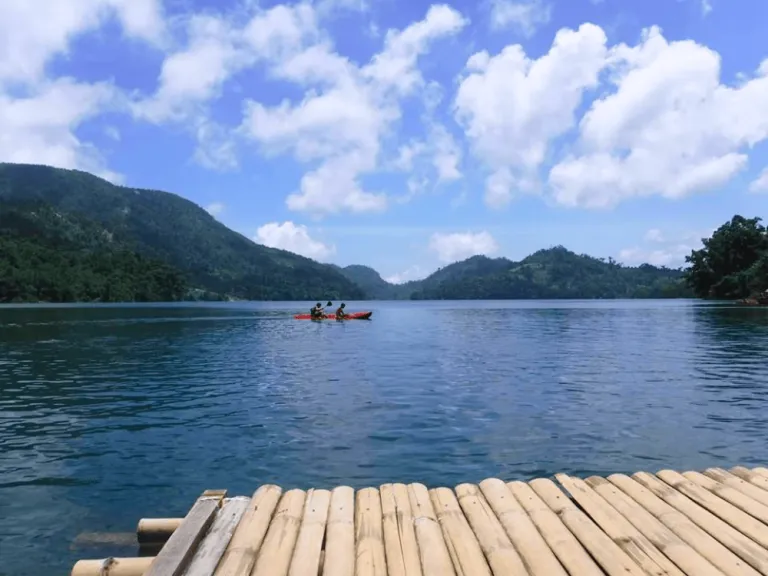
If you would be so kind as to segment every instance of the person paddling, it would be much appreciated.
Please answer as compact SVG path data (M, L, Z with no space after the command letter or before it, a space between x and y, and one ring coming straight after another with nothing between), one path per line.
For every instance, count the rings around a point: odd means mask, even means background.
M335 314L335 318L338 320L343 320L346 316L346 314L344 310L346 304L342 303L341 303L340 307L336 310Z
M313 319L321 319L325 318L325 309L319 301L311 310L310 313ZM328 301L327 306L328 307L332 306L332 302Z
M320 302L319 302L310 310L310 314L313 320L314 319L322 319L324 315L324 311L322 306Z

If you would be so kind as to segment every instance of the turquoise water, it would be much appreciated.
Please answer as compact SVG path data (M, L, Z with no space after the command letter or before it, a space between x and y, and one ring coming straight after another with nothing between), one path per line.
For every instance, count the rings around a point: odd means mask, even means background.
M562 471L580 474L768 464L768 311L679 301L356 303L349 310L374 310L373 320L342 323L294 321L290 314L308 309L312 303L243 303L218 305L0 308L0 575L66 574L76 559L135 554L133 548L82 548L72 542L83 531L132 532L139 517L182 516L204 488L223 488L246 495L270 481L288 487L332 486L343 483L359 487L391 481L415 481L448 486L493 476L519 480Z

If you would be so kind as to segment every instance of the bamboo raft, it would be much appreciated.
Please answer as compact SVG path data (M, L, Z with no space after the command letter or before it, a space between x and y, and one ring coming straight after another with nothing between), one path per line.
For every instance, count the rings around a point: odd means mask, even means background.
M137 530L140 543L164 542L156 556L78 561L71 576L486 576L494 575L567 576L662 576L768 576L768 468L735 468L728 471L718 468L680 474L669 470L583 479L566 475L505 483L498 479L429 490L422 484L390 484L358 490L343 486L330 491L319 489L283 491L273 484L260 487L251 497L226 498L226 490L205 491L183 519L141 519Z

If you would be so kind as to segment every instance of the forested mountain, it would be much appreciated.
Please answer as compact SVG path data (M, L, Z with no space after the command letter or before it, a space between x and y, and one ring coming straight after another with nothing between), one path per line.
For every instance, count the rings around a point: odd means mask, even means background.
M159 260L143 257L119 242L115 242L103 228L77 216L58 213L49 206L31 204L21 208L0 204L0 302L22 302L33 301L56 302L89 301L177 301L185 296L185 283L183 275L176 269Z
M2 231L3 250L0 254L0 274L22 288L0 293L0 301L57 300L95 300L89 291L60 293L56 297L41 289L57 276L66 277L67 260L57 257L58 249L49 252L61 234L70 239L67 250L90 262L116 255L154 263L164 262L166 271L173 270L182 279L186 298L195 292L209 298L229 297L256 300L362 299L365 293L337 269L286 251L264 247L229 229L191 201L167 192L120 187L85 172L32 165L0 164L0 212L35 225L7 225ZM39 251L37 259L11 258L9 254L26 254L30 251ZM40 229L47 231L44 242L38 240ZM68 224L52 225L57 217ZM134 293L130 289L124 294L129 301Z
M420 282L411 295L411 299L524 299L547 298L648 298L690 297L692 293L684 283L682 271L643 264L638 267L623 266L611 260L606 261L586 255L579 255L559 246L539 251L518 262L502 258L494 259L478 256L447 266Z
M646 265L634 267L574 253L562 247L541 250L520 261L478 256L441 268L423 280L399 285L388 283L372 268L359 265L341 267L319 263L286 251L264 247L227 228L191 201L167 192L119 187L85 172L30 165L0 164L0 302L47 301L146 301L192 299L307 300L416 299L616 298L681 297L693 294L685 284L682 271ZM709 264L694 265L697 293L736 294L722 287L742 280L727 279L714 288L700 287L720 269L714 256Z
M350 265L339 269L348 279L360 286L369 298L377 300L387 300L408 299L413 291L413 283L401 284L393 284L384 280L378 272L372 268L362 265Z

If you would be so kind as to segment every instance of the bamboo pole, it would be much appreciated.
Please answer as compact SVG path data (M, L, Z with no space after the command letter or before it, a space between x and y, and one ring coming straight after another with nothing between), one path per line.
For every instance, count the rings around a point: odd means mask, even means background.
M152 543L158 543L167 541L183 520L183 518L144 518L139 521L136 532L138 541L140 545Z
M99 560L81 560L76 563L73 568L70 576L142 576L147 570L155 557L140 557L138 558L110 558Z

